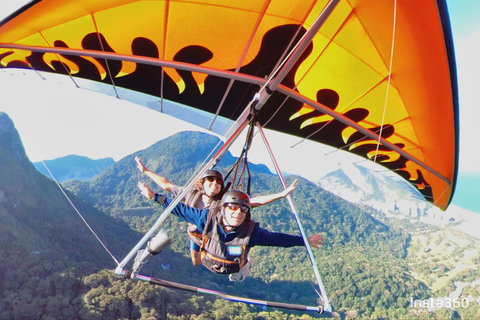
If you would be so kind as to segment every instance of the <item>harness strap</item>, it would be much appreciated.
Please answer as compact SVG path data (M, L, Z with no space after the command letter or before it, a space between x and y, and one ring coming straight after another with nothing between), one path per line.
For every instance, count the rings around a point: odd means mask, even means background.
M235 261L227 260L216 257L211 254L207 252L204 254L209 257L211 259L218 262L232 265L237 264L239 264L241 269L242 264L237 261Z
M240 263L240 269L245 265L247 260L246 260L245 256L246 250L246 245L242 245L242 253Z
M206 255L205 246L207 238L208 237L204 234L202 234L202 242L200 247L201 259L202 261ZM204 231L205 233L205 228Z
M198 232L194 233L196 232L188 232L189 235L193 237L199 239L197 240L201 240L202 239L202 235Z
M194 207L201 195L203 194L196 189L193 189L186 195L185 200L185 202L184 203L188 206L192 206L190 207Z
M252 112L250 119L249 126L244 146L240 155L235 162L231 167L226 175L224 180L227 181L232 173L230 180L233 189L239 189L246 192L249 196L251 192L251 176L250 171L248 165L247 155L252 143L254 132L255 117L255 113ZM245 176L246 172L248 175L245 188L244 184Z
M242 254L240 257L240 262L236 261L227 260L219 258L205 251L205 246L208 236L203 236L203 238L201 246L200 247L201 257L202 261L206 255L207 256L211 259L218 262L232 265L237 264L239 264L240 269L244 266L246 262L245 255L246 249L246 245L242 245Z

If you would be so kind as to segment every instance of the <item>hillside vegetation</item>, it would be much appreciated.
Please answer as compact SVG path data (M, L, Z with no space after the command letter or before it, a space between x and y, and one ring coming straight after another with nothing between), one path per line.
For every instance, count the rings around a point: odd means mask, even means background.
M308 236L320 231L325 236L325 245L319 250L315 250L315 258L332 300L332 304L338 313L356 312L359 316L370 317L406 315L411 296L420 299L428 296L429 289L408 275L405 259L408 234L391 228L371 217L369 213L319 188L308 181L297 177L289 177L287 183L296 178L300 181L292 195ZM205 150L211 150L217 143L216 138L200 133L181 133L159 142L148 149L122 159L93 179L85 182L71 181L65 184L68 189L108 213L129 223L135 229L145 233L159 215L159 207L143 199L136 186L139 180L149 183L152 188L161 191L138 172L133 157L139 155L149 168L179 185L184 184L201 161ZM318 299L310 283L313 279L311 266L303 248L253 248L250 256L252 260L251 277L245 283L233 284L198 267L185 266L188 256L188 240L185 232L187 224L172 216L163 224L175 241L168 251L181 256L181 265L176 264L177 260L163 259L164 252L157 258L161 264L167 263L170 270L176 270L168 279L188 284L252 298L312 305L318 304ZM298 229L285 199L254 210L254 219L270 230L298 234ZM281 187L277 178L268 172L265 167L252 165L252 195L266 194L279 191ZM223 171L234 162L230 155L226 155L216 168ZM132 216L133 208L150 208L153 215ZM169 272L162 270L154 276L163 276Z
M138 180L147 181L135 167L134 156L139 155L151 169L180 185L184 184L198 165L217 143L217 139L206 134L187 132L177 134L110 166L89 181L70 181L63 184L72 206L53 181L38 173L26 157L17 132L4 114L0 114L0 214L1 222L0 245L0 319L288 319L303 319L329 317L365 319L453 316L449 309L435 315L410 309L410 299L427 299L433 294L430 289L410 275L406 258L411 236L401 228L383 223L374 218L378 213L357 207L301 178L292 195L307 235L321 232L325 238L325 244L313 253L335 312L330 315L305 314L257 307L215 299L209 296L151 286L142 282L123 279L113 274L116 264L111 257L121 260L143 235L160 213L159 206L143 199L136 186ZM200 267L193 267L190 262L185 223L174 217L168 217L163 226L175 242L142 268L142 273L159 278L255 299L310 305L319 305L312 270L304 248L269 248L255 247L251 252L251 275L245 282L233 283ZM298 234L298 230L285 199L254 210L252 217L264 227L274 231ZM252 165L252 195L280 191L278 179L263 166ZM79 216L79 211L113 256L108 254ZM218 169L223 170L231 165L234 159L228 153L219 164ZM287 177L289 182L298 177Z

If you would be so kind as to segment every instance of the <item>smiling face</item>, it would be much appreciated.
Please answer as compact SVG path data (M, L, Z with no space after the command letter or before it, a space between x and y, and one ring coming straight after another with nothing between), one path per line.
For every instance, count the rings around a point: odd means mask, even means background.
M224 221L224 225L232 229L241 225L245 220L248 210L248 208L244 206L236 204L230 204L230 203L223 206L224 213L223 217Z
M203 184L203 188L204 192L207 196L212 197L218 194L221 190L223 181L221 179L213 177L207 177L206 179L205 177Z

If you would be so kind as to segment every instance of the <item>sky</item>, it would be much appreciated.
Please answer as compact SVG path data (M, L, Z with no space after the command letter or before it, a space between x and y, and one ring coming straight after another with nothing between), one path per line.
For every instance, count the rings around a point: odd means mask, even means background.
M98 93L59 85L30 76L11 76L9 72L0 72L0 85L2 89L0 104L0 111L6 112L13 121L25 147L27 154L32 162L52 159L72 154L83 155L95 159L110 157L117 161L124 157L137 151L147 148L154 143L180 130L203 130L182 121L134 104ZM448 0L456 56L460 112L460 151L459 172L480 172L480 146L478 148L480 107L477 97L480 86L480 21L477 17L480 13L480 0ZM319 159L304 157L293 161L291 145L298 143L298 138L279 136L272 132L265 132L281 168L288 172L295 173L301 168L318 167ZM322 171L316 174L321 175L339 167L339 163L355 162L359 159L347 156L338 157L338 152L328 153L332 150L325 146L324 153L330 154L322 157ZM24 0L10 0L0 6L0 20L28 2ZM256 143L250 152L250 162L262 162L269 158L262 143ZM300 154L312 146L308 143L303 143L294 149L296 154ZM232 149L234 156L241 148L244 140L240 140ZM265 162L272 169L269 161Z

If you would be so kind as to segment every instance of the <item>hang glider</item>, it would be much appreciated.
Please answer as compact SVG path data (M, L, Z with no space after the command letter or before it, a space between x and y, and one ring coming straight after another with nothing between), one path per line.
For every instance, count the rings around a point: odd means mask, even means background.
M329 145L377 162L406 179L430 202L442 209L447 209L454 192L458 159L458 106L454 54L445 0L402 1L390 0L300 0L240 1L233 3L218 1L187 1L85 0L80 1L38 0L32 2L0 23L0 68L30 70L47 79L59 75L81 88L92 89L182 118L226 136L226 143L203 170L215 162L247 125L254 125L249 118L254 117L260 132L267 128ZM168 207L152 228L117 267L116 273L125 274L123 268L169 214ZM323 307L328 311L332 310L315 266ZM319 310L315 307L282 305L280 307ZM308 245L306 245L312 264L316 265ZM301 223L297 221L302 234L305 238ZM197 179L192 179L186 191Z
M263 128L272 129L329 145L377 162L406 179L429 201L442 209L447 209L454 191L458 159L458 108L454 54L445 0L402 1L368 0L340 0L317 31L311 31L321 12L327 7L328 1L297 0L237 1L186 1L84 0L80 1L38 0L32 2L7 18L0 24L0 64L2 68L18 68L35 70L47 79L50 73L66 75L79 87L88 87L165 112L171 109L166 102L175 102L194 113L190 120L217 132L225 131L224 119L236 120L255 95L262 90L269 98L258 112L258 120ZM308 42L297 56L289 55L309 32ZM287 60L291 62L290 68L282 68ZM188 114L175 110L176 114Z

